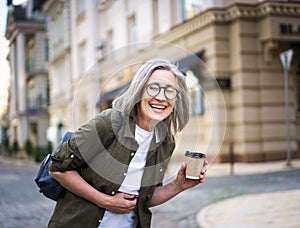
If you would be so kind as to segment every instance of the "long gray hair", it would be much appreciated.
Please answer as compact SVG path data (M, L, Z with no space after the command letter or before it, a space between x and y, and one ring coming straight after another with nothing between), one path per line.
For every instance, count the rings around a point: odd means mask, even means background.
M173 111L164 121L168 128L168 133L171 134L173 129L174 133L182 130L187 123L189 119L189 106L188 91L183 73L179 70L177 66L165 60L158 59L154 59L147 62L140 67L136 73L127 91L113 101L112 106L115 109L121 111L124 116L128 116L137 106L141 100L144 90L145 86L153 72L158 69L168 70L173 73L176 79L179 91Z

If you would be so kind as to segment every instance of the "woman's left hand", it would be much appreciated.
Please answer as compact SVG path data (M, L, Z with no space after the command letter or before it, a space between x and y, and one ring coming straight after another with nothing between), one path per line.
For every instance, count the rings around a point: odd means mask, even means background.
M206 159L205 162L200 174L198 180L191 179L187 179L185 176L186 167L186 163L182 163L182 164L179 171L178 172L177 177L175 181L176 186L182 190L185 190L195 186L199 184L199 183L203 183L205 180L206 173L208 161Z
M188 179L185 177L186 165L185 163L182 164L175 180L167 184L156 188L149 204L150 207L159 205L167 201L172 198L176 195L185 190L204 182L206 173L206 166L209 162L205 161L204 166L199 176L199 179L197 180Z

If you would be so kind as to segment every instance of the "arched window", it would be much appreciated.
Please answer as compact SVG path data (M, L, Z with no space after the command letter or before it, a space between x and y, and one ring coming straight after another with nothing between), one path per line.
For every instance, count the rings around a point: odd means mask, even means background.
M186 83L189 91L190 101L190 111L191 115L200 115L204 113L203 102L203 92L198 79L195 75L193 71L189 70L186 73Z

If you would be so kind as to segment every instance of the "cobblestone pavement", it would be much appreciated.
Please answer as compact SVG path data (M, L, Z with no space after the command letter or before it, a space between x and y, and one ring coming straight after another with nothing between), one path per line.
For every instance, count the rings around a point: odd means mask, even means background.
M33 180L37 171L37 166L27 165L25 166L16 164L4 163L0 161L0 228L34 228L45 227L52 212L55 203L43 197L38 191L38 189Z
M300 189L300 168L291 168L279 172L261 173L249 175L225 176L208 176L205 183L184 192L162 205L152 208L153 215L152 228L197 228L196 215L200 209L215 202L241 195L263 193L278 192L287 190ZM0 161L0 228L28 227L32 228L46 227L49 218L54 208L54 202L43 197L38 191L33 181L37 171L37 166L31 166L9 165Z

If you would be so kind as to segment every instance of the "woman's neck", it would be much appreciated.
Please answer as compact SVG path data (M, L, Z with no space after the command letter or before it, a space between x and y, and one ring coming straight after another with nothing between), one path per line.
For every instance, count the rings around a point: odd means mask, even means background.
M144 118L140 115L138 115L137 118L137 125L141 128L147 131L153 131L155 127L156 127L159 122L160 121L150 120L150 121Z

